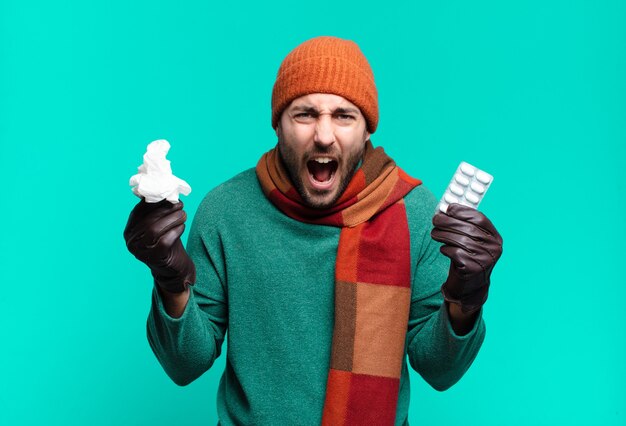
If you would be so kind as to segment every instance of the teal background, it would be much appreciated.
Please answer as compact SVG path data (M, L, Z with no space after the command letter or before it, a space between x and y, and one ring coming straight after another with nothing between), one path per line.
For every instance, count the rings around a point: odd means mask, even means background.
M1 232L0 425L177 425L216 424L215 397L224 354L209 372L187 387L178 387L163 373L144 336L151 289L149 271L127 252L121 235L129 212L137 200L127 184L150 140L169 139L174 173L191 183L194 192L184 199L190 218L207 190L254 164L276 141L270 125L270 96L275 74L283 57L300 42L318 35L333 35L357 41L373 67L380 96L380 127L372 139L440 197L459 162L464 159L496 176L480 208L494 223L504 238L504 253L492 275L492 288L485 312L488 336L474 365L457 385L442 394L433 390L413 371L410 424L519 425L626 425L626 281L624 277L626 120L626 5L623 1L423 2L263 2L65 1L52 2L5 0L0 3L0 126Z

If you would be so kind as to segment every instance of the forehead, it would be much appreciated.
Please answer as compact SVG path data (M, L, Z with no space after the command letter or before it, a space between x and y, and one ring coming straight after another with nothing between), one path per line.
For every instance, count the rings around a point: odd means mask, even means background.
M341 96L333 94L321 93L314 93L312 94L308 94L297 98L293 100L287 109L302 108L308 108L312 107L318 110L334 110L338 108L349 108L354 109L360 112L359 108L348 100Z

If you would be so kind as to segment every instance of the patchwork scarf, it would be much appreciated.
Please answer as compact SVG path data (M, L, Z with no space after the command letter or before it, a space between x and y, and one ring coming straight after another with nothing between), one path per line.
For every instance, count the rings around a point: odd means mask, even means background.
M307 223L341 227L335 266L335 312L330 365L322 421L322 425L394 425L410 305L410 241L408 225L403 197L421 182L402 171L381 147L373 148L371 142L367 141L362 164L337 202L328 209L314 209L306 206L302 198L293 186L276 147L263 155L256 166L256 173L264 194L280 210L289 217Z

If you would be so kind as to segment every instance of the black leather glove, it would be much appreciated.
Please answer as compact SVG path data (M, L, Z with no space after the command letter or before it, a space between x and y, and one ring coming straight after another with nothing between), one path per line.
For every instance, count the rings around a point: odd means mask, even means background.
M147 203L143 198L131 211L124 233L124 237L129 251L138 259L149 267L156 283L164 290L173 293L179 293L185 291L187 285L193 285L196 278L195 266L185 250L180 239L185 227L186 214L183 210L183 202L173 204L166 200L155 203Z
M446 214L439 211L434 215L432 222L434 227L430 234L434 240L444 243L439 251L451 259L448 278L441 288L442 294L447 302L459 304L464 314L478 311L487 299L491 273L502 252L502 238L490 220L482 213L472 208L459 204L449 204Z

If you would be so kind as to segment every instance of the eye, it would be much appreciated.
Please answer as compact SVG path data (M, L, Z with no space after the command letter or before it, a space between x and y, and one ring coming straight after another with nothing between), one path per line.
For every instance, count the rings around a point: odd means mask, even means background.
M294 120L299 123L306 124L310 124L314 122L316 118L315 114L311 112L300 112L293 115L293 120Z
M356 118L352 115L348 114L338 114L337 117L340 121L348 122L353 120Z

